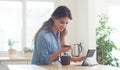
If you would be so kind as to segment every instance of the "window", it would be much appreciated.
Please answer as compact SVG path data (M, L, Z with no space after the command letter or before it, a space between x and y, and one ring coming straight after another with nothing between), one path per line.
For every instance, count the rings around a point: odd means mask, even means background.
M120 48L120 19L119 21L120 15L120 4L118 5L109 5L108 9L109 17L110 17L109 20L110 26L114 27L116 30L113 34L112 32L110 39L111 37L111 39L115 44L117 48ZM120 51L118 50L113 50L113 52L112 52L115 57L119 58L120 61L119 53L120 55Z
M37 1L33 0L29 1L26 0L26 2L22 0L16 1L18 0L14 1L16 0L12 1L12 0L3 1L5 0L1 1L0 2L0 19L3 19L1 20L0 21L0 51L6 51L8 50L8 46L7 43L8 39L14 39L16 42L14 46L14 48L18 50L19 51L20 51L24 48L22 47L31 47L33 46L33 42L32 42L34 35L41 26L43 22L49 18L51 14L54 9L54 2L43 2L44 0L42 2L38 0Z
M17 43L13 46L17 46L16 50L17 48L17 50L20 49L21 43L21 35L20 37L21 33L22 19L21 15L22 17L21 9L22 11L22 5L21 7L22 3L18 1L9 1L11 2L7 1L0 1L0 51L7 51L8 47L7 43L8 39L14 39L16 42Z

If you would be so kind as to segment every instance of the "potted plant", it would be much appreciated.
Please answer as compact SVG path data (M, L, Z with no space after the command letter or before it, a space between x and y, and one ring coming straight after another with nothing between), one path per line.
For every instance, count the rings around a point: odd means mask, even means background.
M115 44L114 43L110 38L111 33L112 33L116 30L112 27L108 26L108 21L109 17L107 15L103 14L99 15L98 16L98 25L96 29L96 38L97 36L96 40L97 38L96 43L97 47L96 48L97 52L96 50L97 54L97 60L99 64L102 64L114 66L119 66L119 60L115 57L113 57L112 52L113 49L116 49L117 51L117 48Z
M8 51L9 55L15 55L16 53L16 49L13 48L13 46L16 42L12 39L8 39L8 44L9 48Z
M23 51L24 49L24 53L25 57L31 57L32 56L33 48L28 47L24 47Z

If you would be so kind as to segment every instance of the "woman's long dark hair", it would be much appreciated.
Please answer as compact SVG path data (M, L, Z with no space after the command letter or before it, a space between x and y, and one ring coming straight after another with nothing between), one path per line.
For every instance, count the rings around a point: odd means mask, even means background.
M72 19L71 11L69 10L70 9L65 6L59 6L59 8L58 6L52 14L51 17L53 17L49 19L45 22L44 23L40 29L39 29L35 35L34 40L36 39L39 32L40 31L44 29L46 29L51 30L54 23L53 19L52 18L55 18L56 19L64 17L69 17L67 18ZM62 47L65 43L65 36L67 32L66 27L60 34L60 41Z

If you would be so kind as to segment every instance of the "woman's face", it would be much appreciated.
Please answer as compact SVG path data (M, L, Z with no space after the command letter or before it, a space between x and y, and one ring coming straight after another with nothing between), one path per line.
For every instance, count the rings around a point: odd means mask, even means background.
M52 19L54 20L54 24L53 27L56 28L54 29L58 31L56 32L60 31L60 32L64 30L66 27L68 23L69 19L68 17L62 17L64 18Z

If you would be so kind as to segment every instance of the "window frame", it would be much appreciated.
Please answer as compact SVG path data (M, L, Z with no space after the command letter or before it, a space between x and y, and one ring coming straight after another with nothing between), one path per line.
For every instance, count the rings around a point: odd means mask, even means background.
M21 42L22 40L21 45L22 50L25 46L26 48L27 43L26 45L27 40L26 36L28 35L26 35L27 31L26 33L27 23L27 17L26 19L27 15L26 10L27 12L26 6L26 2L29 1L34 1L47 2L54 2L54 0L0 0L1 1L21 1L22 3L22 13L21 11L22 15L22 28L21 33L22 31L21 35L22 33L21 38ZM1 56L9 56L7 52L9 51L0 51L0 53L4 54L2 55L0 55ZM22 51L23 53L23 50L19 51L18 50L18 55L23 55Z

